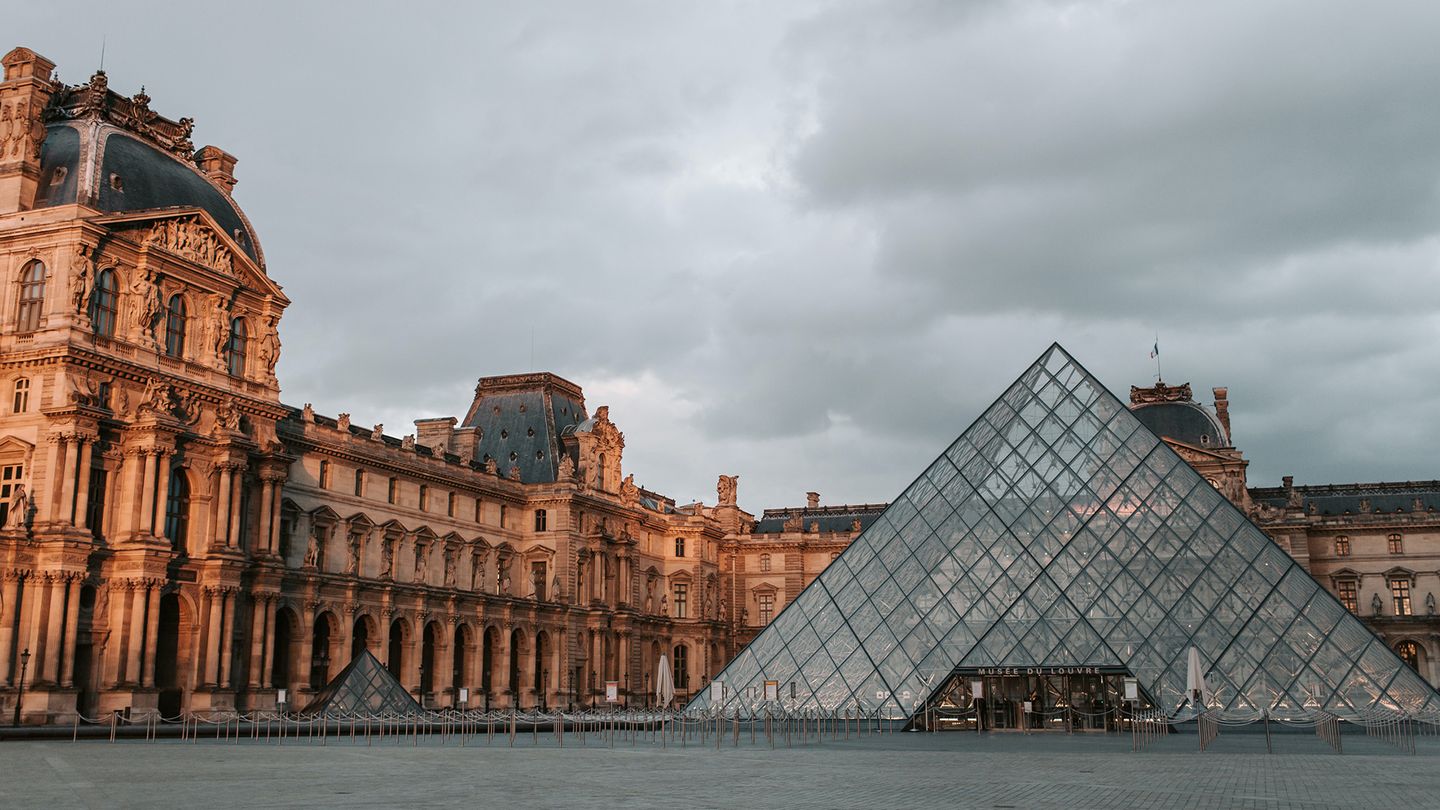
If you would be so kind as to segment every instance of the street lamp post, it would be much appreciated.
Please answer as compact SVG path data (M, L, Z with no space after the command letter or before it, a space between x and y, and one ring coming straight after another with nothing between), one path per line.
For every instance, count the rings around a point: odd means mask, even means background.
M539 695L541 711L548 711L548 696L549 672L548 668L542 668L542 674L540 696Z
M624 705L627 710L628 708L630 697L630 690L628 676L628 671L624 674L625 690L625 701Z
M13 722L15 726L19 726L20 720L21 707L23 700L24 689L26 673L31 655L27 647L22 652L20 656L21 667Z

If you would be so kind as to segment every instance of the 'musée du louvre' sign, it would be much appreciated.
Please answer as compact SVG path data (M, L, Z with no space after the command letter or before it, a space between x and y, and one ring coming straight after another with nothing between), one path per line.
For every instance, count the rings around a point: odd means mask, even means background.
M1101 675L1106 674L1129 675L1129 670L1123 667L1105 666L1037 666L1021 667L1011 666L1009 667L991 667L959 668L956 674L970 676L1018 676L1041 675Z

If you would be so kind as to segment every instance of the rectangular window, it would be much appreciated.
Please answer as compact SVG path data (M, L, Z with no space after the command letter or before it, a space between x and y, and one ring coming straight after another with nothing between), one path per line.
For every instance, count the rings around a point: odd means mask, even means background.
M543 509L536 509L534 515L535 532L545 532L547 529L547 511Z
M397 500L398 482L395 477L390 477L388 483L387 499L390 504L395 504Z
M363 497L365 493L365 473L363 469L358 469L355 471L354 484L354 495L358 497Z
M501 528L505 528L507 515L507 507L505 504L501 504L499 508L499 525Z
M15 487L21 484L23 477L23 465L19 464L0 466L0 526L8 525L9 519L9 511L13 492Z
M1350 539L1346 536L1337 536L1335 540L1335 550L1336 556L1350 556L1351 551L1350 546Z
M768 625L773 618L774 608L774 594L768 593L762 593L757 596L759 611L759 618L761 626Z
M457 496L455 492L449 492L447 498L447 516L453 518L456 512Z
M331 467L331 462L324 460L320 461L319 478L319 487L322 489L330 489Z
M1388 535L1387 539L1388 545L1388 552L1391 554L1403 554L1403 536L1399 533L1393 533Z
M1408 578L1402 577L1394 577L1390 580L1395 616L1412 616L1410 596L1410 582Z
M14 386L12 411L17 414L28 412L28 406L30 386L30 382L28 378L20 378L15 381Z
M102 521L104 515L105 495L107 483L107 471L100 467L93 467L90 472L89 496L87 506L87 522L93 538L97 540L104 540Z
M1342 580L1337 583L1337 594L1339 599L1347 610L1353 613L1358 613L1358 600L1357 583L1353 580Z
M474 504L474 513L473 522L478 524L483 522L483 500L476 498Z
M675 539L675 555L677 558L681 558L685 557L686 545L685 538L681 537Z
M682 619L687 618L688 606L688 584L682 583L678 583L673 586L674 600L674 618Z
M418 498L420 511L428 511L428 495L429 491L427 485L422 484L419 488L419 494Z

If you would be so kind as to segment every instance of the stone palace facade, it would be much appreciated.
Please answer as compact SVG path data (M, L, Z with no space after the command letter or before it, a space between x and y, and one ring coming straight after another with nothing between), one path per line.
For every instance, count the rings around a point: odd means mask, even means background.
M26 48L5 55L0 99L0 373L0 710L10 716L24 677L22 719L38 724L126 709L270 708L280 700L297 709L362 649L369 649L427 706L532 706L600 702L608 680L631 702L652 693L659 657L668 655L682 699L720 669L733 651L719 569L721 542L753 521L735 505L733 485L723 506L685 505L638 487L624 466L624 437L603 406L590 410L579 387L550 373L483 378L463 418L424 419L404 438L281 402L275 370L287 297L269 274L259 240L231 196L236 158L215 147L193 148L191 121L154 113L144 92L127 97L110 89L103 71L76 87L52 79L53 64Z

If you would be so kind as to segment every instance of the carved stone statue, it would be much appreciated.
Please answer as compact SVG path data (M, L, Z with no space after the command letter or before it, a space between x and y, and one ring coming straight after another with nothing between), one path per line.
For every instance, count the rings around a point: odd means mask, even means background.
M94 265L89 253L89 246L81 243L75 246L74 253L71 263L71 275L70 288L72 308L76 313L83 314L87 313L93 289L94 273Z
M24 529L28 521L29 499L24 484L17 483L13 488L8 507L7 519L5 529Z
M303 562L303 567L317 569L321 567L322 561L322 554L320 538L318 531L311 531L307 548Z
M563 482L573 480L575 472L575 465L568 453L562 453L558 468L557 479Z
M724 622L727 620L728 609L726 600L720 599L718 607L718 617L719 621Z
M384 428L383 423L377 423L372 427L371 436L371 440L379 441L383 439L383 430ZM348 427L348 416L347 414L346 423Z
M858 518L853 519L850 527L851 531L856 532L861 531L862 525L861 519L857 517Z
M209 311L207 316L202 319L206 341L214 363L219 363L223 361L227 344L230 337L230 322L228 302L225 297L217 293L209 296L207 302Z
M381 551L381 568L380 577L384 579L390 579L393 575L394 539L387 537L382 540Z
M503 595L510 595L511 589L511 579L509 574L507 571L502 577L500 583L500 593Z
M1373 615L1378 616L1383 615L1383 602L1378 594L1373 594L1371 605Z
M736 504L738 484L738 476L719 475L717 486L718 504L723 506Z
M784 522L782 527L782 531L787 532L797 532L802 530L803 524L803 519L798 511L792 511L790 515Z
M457 553L452 549L447 547L444 556L444 585L447 587L454 587L456 583Z
M1432 616L1436 615L1436 599L1433 592L1427 594L1425 603L1426 607L1427 615Z
M562 601L561 596L561 582L558 574L553 577L551 585L551 594L550 592L551 601L558 602Z
M471 591L479 591L484 580L485 564L485 559L483 553L476 551L472 553L472 562L470 588Z
M273 378L275 374L275 368L279 358L281 344L278 335L278 317L274 315L268 315L265 320L258 346L258 354L268 377Z
M522 481L520 467L512 465L509 470L508 479L514 481Z
M620 497L623 504L627 506L633 506L639 502L639 489L634 482L634 477L633 473L626 476L621 483L620 490Z
M428 547L422 544L416 543L415 550L414 580L419 583L424 583L428 570Z
M137 336L151 343L155 341L154 327L159 318L161 307L153 273L147 269L134 273L130 289L132 296L132 304L131 308L134 331Z
M662 594L659 601L659 614L663 616L669 616L669 605L668 594Z
M361 555L361 547L362 535L358 532L353 532L349 534L348 551L348 560L345 574L358 575Z

